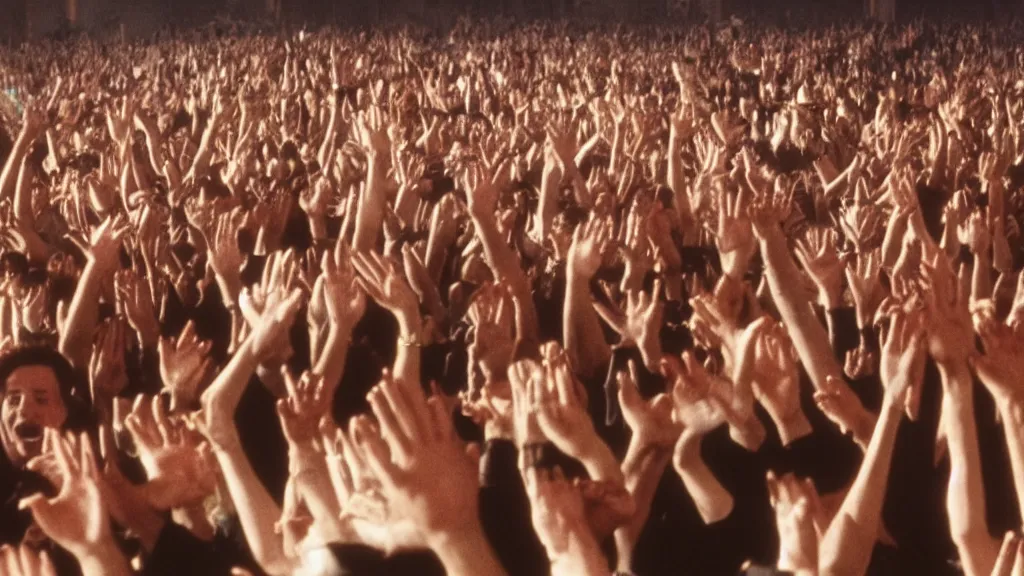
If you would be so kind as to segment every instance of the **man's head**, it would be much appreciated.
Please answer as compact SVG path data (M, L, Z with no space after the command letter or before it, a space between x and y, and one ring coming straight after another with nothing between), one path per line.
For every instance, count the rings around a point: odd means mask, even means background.
M22 465L33 457L41 453L44 427L62 429L67 422L74 372L69 362L58 351L45 347L26 347L12 350L0 356L0 440L7 455L16 465Z

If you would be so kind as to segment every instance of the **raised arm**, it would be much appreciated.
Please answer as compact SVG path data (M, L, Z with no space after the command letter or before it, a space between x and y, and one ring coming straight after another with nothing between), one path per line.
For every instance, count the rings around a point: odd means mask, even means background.
M538 342L538 320L529 283L521 267L520 260L498 229L495 214L500 186L507 178L506 165L498 166L491 175L480 166L471 167L465 175L464 184L467 194L469 215L472 219L476 235L483 247L485 257L497 282L506 283L517 304L517 335L521 340Z
M611 223L595 217L588 221L580 224L575 232L566 267L566 288L563 312L563 324L565 348L574 367L583 375L589 375L606 365L611 355L610 347L605 340L598 317L593 308L590 290L590 281L601 265L604 253L611 238Z
M901 311L892 315L882 353L881 375L885 389L882 408L860 469L837 514L823 537L820 553L821 570L823 574L864 574L870 561L872 549L881 524L881 512L887 484L896 434L908 395L921 382L915 382L916 364L923 361L923 316L919 313L909 314Z
M929 353L938 365L943 387L942 420L950 458L950 478L946 502L952 535L968 576L981 576L991 573L1000 546L989 532L986 521L984 488L975 420L973 381L967 362L976 349L966 297L957 278L950 269L948 262L942 256L927 273L928 335L927 340Z
M117 269L122 237L127 231L127 225L119 219L109 218L93 232L85 268L76 288L59 339L59 349L77 368L86 369L91 348L92 338L98 319L98 310L99 298L105 284L112 280L113 273Z
M281 537L275 533L274 526L280 516L280 509L257 476L243 451L234 421L235 411L249 381L262 358L275 354L285 340L302 300L301 292L275 294L272 301L256 314L261 320L253 326L249 336L201 398L202 409L197 418L198 427L210 442L249 545L258 564L270 574L288 574L297 567L296 560L285 550ZM244 306L250 306L251 296L245 290L242 300Z
M30 150L32 145L42 132L45 125L45 119L41 113L31 108L26 108L22 127L0 175L0 200L12 197L15 191L16 183L24 160Z

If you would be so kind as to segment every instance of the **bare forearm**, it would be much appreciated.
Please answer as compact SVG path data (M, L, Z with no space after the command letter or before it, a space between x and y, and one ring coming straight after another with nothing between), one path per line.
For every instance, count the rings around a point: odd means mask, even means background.
M353 247L356 252L367 251L374 249L381 230L386 199L383 187L386 163L380 155L371 155L369 163L365 192L359 205L356 220L356 229L353 241Z
M8 198L14 193L17 178L24 159L28 152L35 138L23 130L18 137L3 169L0 173L0 200Z
M507 284L516 298L517 318L517 337L522 340L536 341L538 337L538 319L529 284L516 255L500 235L492 216L473 216L476 234L482 244L486 261L489 265L496 280Z
M871 528L879 524L896 436L901 417L900 407L895 405L887 396L883 403L880 415L863 461L852 486L843 502L840 512L848 515L859 525Z
M1019 508L1024 518L1024 399L1015 399L1007 403L1000 403L999 409L1004 423L1003 429L1006 435L1014 485L1017 496Z
M842 373L829 345L828 335L809 306L801 284L790 280L801 276L787 247L781 230L774 230L760 242L770 290L783 321L787 327L801 361L810 376L815 388L820 390L825 387L830 375L838 382L843 382Z
M83 576L130 576L132 572L125 556L117 547L114 542L110 540L87 554L76 555L80 565Z
M905 236L908 225L906 218L894 213L888 222L888 226L883 240L882 251L882 266L886 269L891 269L896 263L901 253L903 240Z
M627 490L632 494L637 509L627 525L617 529L614 535L618 557L618 570L625 572L631 570L633 562L632 555L637 541L648 519L656 490L661 478L671 459L671 454L665 450L646 449L631 442L622 466Z
M333 156L335 140L339 121L339 116L337 107L331 107L329 122L327 127L325 136L318 153L318 160L321 166L327 167L329 161Z
M590 443L578 457L592 480L611 483L624 486L624 478L622 469L608 445L595 433Z
M591 304L591 296L589 290L589 279L582 277L577 271L569 270L567 274L567 282L563 315L563 324L565 343L565 348L577 369L583 374L590 374L610 357L610 348L604 339L599 320Z
M190 173L195 180L205 175L209 168L213 152L214 141L217 133L218 125L215 119L211 119L204 132L190 170Z
M330 474L324 457L310 441L302 444L292 444L289 448L289 473L298 494L307 505L319 534L328 542L337 541L342 532L339 522L340 506L330 478Z
M994 564L997 548L997 544L988 531L985 515L985 498L973 402L973 381L966 365L945 366L939 365L944 391L942 409L950 459L950 477L946 501L951 532L959 551L967 574L973 576L988 574Z
M692 220L692 209L686 187L686 180L683 171L681 153L682 145L674 135L669 139L668 150L668 163L667 170L668 182L674 193L676 209L683 226L688 228Z
M399 326L399 338L393 372L396 379L409 383L419 383L421 378L422 321L417 310L412 310L396 315Z
M280 508L265 489L242 451L240 444L236 442L226 446L218 445L215 449L216 458L222 472L226 486L236 509L247 542L255 560L266 573L274 575L290 573L295 563L285 554L282 538L275 533L274 526L281 514Z
M989 252L985 250L975 256L972 273L971 296L971 301L973 302L991 297L992 291L991 257Z
M609 172L613 175L619 176L623 175L622 164L623 134L623 126L616 125L614 132L610 156L610 167Z
M101 285L107 272L101 269L94 260L90 260L87 264L68 309L68 313L63 332L59 336L59 350L77 369L86 369L88 362L92 338L98 319L98 308Z
M479 527L473 527L464 533L442 535L430 538L430 545L441 561L447 573L452 576L504 576L505 572Z
M544 168L542 176L540 193L535 220L535 229L538 242L544 242L551 230L552 223L558 211L557 200L559 183L561 176L557 166L550 162L546 162Z
M326 388L332 396L340 382L343 375L351 340L351 328L331 324L324 350L313 370L315 374L321 375Z
M605 576L609 573L604 555L591 534L587 533L580 533L576 535L571 535L569 549L564 553L552 559L551 570L552 576Z
M252 351L250 341L245 341L221 372L216 377L204 394L208 399L209 408L219 417L228 418L230 427L234 428L233 420L235 411L243 395L250 378L257 368L258 362ZM210 441L216 443L215 438Z
M707 466L700 454L700 439L690 440L692 444L688 449L692 454L684 463L676 465L676 471L682 480L687 491L691 496L700 515L706 524L711 524L722 520L729 516L734 506L734 500L731 494L725 489Z
M17 181L14 204L15 216L15 226L25 241L27 255L30 261L44 264L50 257L51 248L38 234L35 227L35 217L32 206L32 193L31 182L33 175L33 170L27 163L23 163Z

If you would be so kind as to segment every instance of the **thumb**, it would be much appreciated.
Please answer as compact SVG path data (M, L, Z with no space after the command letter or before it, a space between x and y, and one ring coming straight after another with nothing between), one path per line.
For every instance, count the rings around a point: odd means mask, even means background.
M18 510L30 510L34 515L40 511L44 511L49 507L49 502L45 496L41 494L33 494L33 495L20 499L18 503Z

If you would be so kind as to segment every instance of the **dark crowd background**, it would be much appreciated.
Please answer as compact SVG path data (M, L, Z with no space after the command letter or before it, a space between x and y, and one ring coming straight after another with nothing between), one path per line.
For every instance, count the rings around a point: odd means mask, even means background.
M682 24L703 21L702 0L282 0L280 14L275 16L267 8L268 0L77 0L77 22L70 24L66 16L70 0L0 0L0 43L17 44L28 37L39 38L59 36L74 31L87 31L92 35L120 34L132 37L148 36L159 30L229 20L279 22L283 24L315 26L323 25L362 26L412 22L441 27L451 26L460 16L488 18L503 16L526 20L556 18L602 20L610 22L677 22ZM863 18L867 0L722 0L722 13L773 25L836 25ZM991 20L1015 18L1024 11L1022 0L897 0L897 18L904 21L919 18L938 20Z

